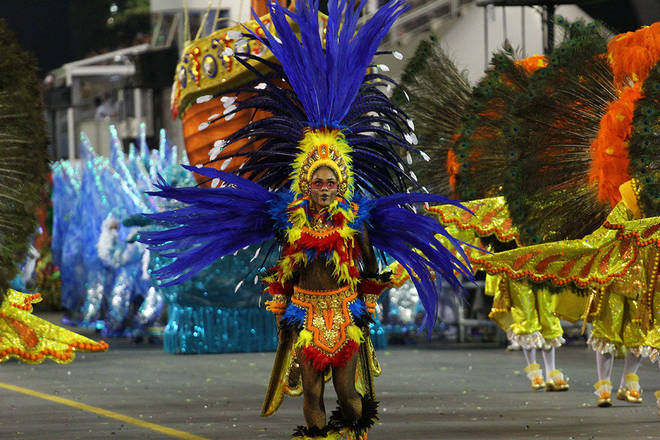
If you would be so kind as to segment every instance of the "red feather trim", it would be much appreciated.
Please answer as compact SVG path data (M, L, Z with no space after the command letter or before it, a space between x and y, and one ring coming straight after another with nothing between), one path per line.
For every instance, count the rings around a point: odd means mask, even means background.
M358 288L358 293L365 295L380 295L385 288L391 287L389 283L385 283L372 280L364 279L359 282Z
M340 368L344 367L359 349L359 344L354 341L348 341L340 351L330 357L323 353L312 345L307 346L303 350L303 355L306 360L309 361L316 370L323 371L329 366Z
M293 293L293 282L287 282L283 285L277 281L276 281L266 283L268 287L264 290L272 295L271 296L277 295L277 294L289 296Z

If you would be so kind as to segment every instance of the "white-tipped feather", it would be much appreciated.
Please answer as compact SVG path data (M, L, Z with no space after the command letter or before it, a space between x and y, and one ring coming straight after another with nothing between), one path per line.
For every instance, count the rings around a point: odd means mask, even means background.
M393 57L397 59L398 60L402 60L403 58L403 54L397 51L393 51L392 53Z
M424 160L428 162L430 161L430 157L425 152L420 150L420 153Z
M197 98L196 101L198 103L202 103L207 102L213 98L213 96L211 95L205 95Z
M212 181L211 185L214 189L215 188L219 185L220 181L220 179L218 178L214 178Z
M240 288L244 282L244 280L241 280L235 287L234 292L236 293Z
M413 164L412 163L412 157L409 151L407 151L406 154L406 160L409 165Z
M414 123L412 119L407 119L407 124L410 129L412 130L416 129L414 127Z
M206 129L209 125L209 123L207 122L201 122L198 127L198 131L202 131Z
M232 160L232 158L227 158L221 165L221 170L225 170L228 166Z
M234 118L236 114L232 112L236 109L236 105L231 105L225 109L223 113L225 117L225 120L228 121Z
M215 160L222 150L223 149L222 146L214 146L209 152L209 156L210 160Z
M253 88L260 90L266 89L267 88L267 84L263 82L262 82L258 84Z
M261 248L258 248L254 255L251 259L250 262L253 262L258 256L260 252Z

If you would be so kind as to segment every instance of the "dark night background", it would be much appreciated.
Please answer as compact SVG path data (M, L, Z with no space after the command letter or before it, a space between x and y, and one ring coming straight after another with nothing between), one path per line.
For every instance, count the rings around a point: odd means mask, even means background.
M0 3L0 17L5 19L16 34L21 45L38 59L40 76L65 63L130 45L137 44L150 33L149 0L5 0ZM117 13L111 13L111 4L117 5Z
M40 76L65 63L145 41L150 31L149 0L3 0L0 4L0 16L8 21L10 27L16 32L21 45L38 59ZM660 19L660 0L579 0L575 2L591 16L604 22L612 30L617 33L631 31ZM529 4L553 3L551 0L530 0ZM114 3L117 7L117 12L111 13L111 7ZM520 5L520 0L510 0ZM566 0L554 2L566 4Z

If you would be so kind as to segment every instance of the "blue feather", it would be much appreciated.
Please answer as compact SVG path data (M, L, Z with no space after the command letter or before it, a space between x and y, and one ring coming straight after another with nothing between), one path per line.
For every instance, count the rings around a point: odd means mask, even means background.
M349 308L350 312L354 318L359 319L365 316L368 316L368 313L365 304L361 299L357 299L349 304Z
M307 316L306 310L297 306L293 304L289 304L282 318L283 324L298 327L303 327L305 324Z
M414 213L400 206L417 203L445 203L462 207L460 203L438 195L417 193L408 194L398 193L372 200L357 194L354 200L360 207L358 217L366 224L371 244L376 248L386 253L400 263L411 275L411 279L417 290L421 302L425 310L424 326L430 333L435 322L439 299L438 286L432 281L434 272L437 278L449 283L457 293L463 290L462 283L455 277L455 271L461 273L469 279L473 279L472 270L461 246L462 242L451 237L438 222L426 216ZM456 257L437 240L436 234L442 234L458 250L463 260Z
M325 51L318 24L318 1L298 1L296 12L292 12L276 3L270 3L270 15L280 43L254 13L266 36L265 40L248 29L253 36L269 46L270 50L280 62L291 86L304 108L309 124L313 126L330 126L339 127L359 92L365 76L380 43L398 16L407 9L402 0L392 0L382 7L358 30L357 25L365 1L357 5L355 0L330 1L325 40ZM287 21L287 17L299 26L300 41Z
M175 188L170 186L160 177L160 183L156 185L160 191L150 193L156 196L177 200L189 205L176 210L145 215L164 225L170 225L169 229L141 232L139 240L163 255L175 259L171 263L154 272L156 277L165 281L164 287L186 281L217 259L250 245L260 243L274 237L275 225L286 225L285 213L281 211L279 217L276 212L292 196L271 193L259 185L246 179L211 168L184 167L210 178L218 178L231 186L216 188Z

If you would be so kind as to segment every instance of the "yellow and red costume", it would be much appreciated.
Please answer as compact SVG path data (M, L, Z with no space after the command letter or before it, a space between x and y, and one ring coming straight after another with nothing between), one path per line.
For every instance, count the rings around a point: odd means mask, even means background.
M50 359L57 363L65 364L74 360L76 351L98 352L107 350L108 344L102 341L97 342L66 329L55 325L32 314L32 305L42 300L40 294L26 294L10 289L0 307L0 362L4 362L11 358L15 358L23 362L31 364L39 364L46 359Z
M293 202L287 210L291 226L286 232L287 245L283 248L282 255L277 265L264 280L272 297L267 303L268 309L276 314L284 314L282 323L299 329L296 347L301 348L303 356L319 370L325 370L326 366L341 367L358 351L359 343L365 341L361 328L369 321L369 313L373 315L378 297L389 283L361 278L356 261L360 258L360 250L355 238L356 231L348 225L356 220L357 206L342 199L335 200L328 208L312 217L309 207L309 197L304 197ZM294 285L295 273L311 260L323 256L332 267L333 274L342 286L336 289L322 291L306 290Z

